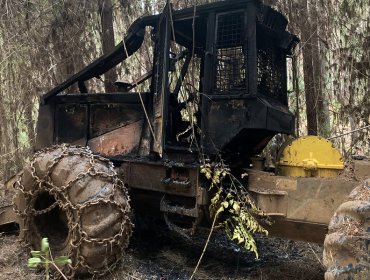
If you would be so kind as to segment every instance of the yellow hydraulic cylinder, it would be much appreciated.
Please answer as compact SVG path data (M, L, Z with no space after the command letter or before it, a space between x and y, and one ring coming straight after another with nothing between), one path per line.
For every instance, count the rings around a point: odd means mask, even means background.
M281 175L300 177L333 177L338 176L339 172L344 169L344 165L342 157L339 151L334 146L332 142L321 137L315 136L305 136L294 140L284 147L278 160L278 170Z

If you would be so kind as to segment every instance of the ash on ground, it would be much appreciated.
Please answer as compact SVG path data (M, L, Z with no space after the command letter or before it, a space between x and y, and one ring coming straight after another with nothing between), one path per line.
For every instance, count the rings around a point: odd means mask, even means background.
M324 269L322 265L322 247L316 244L264 237L260 236L256 237L259 254L258 260L254 254L246 251L241 247L232 242L221 232L215 232L209 243L205 254L194 279L284 279L323 279ZM126 252L123 260L116 269L109 274L98 279L116 280L120 279L149 280L170 280L174 279L185 280L189 279L203 250L207 235L207 230L200 236L195 237L190 240L182 237L175 233L171 232L164 226L156 226L151 229L142 230L137 229L132 237L130 245ZM11 279L25 279L29 280L44 279L43 271L34 271L27 268L28 253L21 245L15 234L0 235L0 280Z

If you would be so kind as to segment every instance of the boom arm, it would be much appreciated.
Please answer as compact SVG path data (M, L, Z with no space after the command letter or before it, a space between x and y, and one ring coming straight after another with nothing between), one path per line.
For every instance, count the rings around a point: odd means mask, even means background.
M137 51L141 46L143 42L145 34L145 27L151 23L153 19L153 15L148 17L140 18L131 25L128 34L124 40L120 43L109 53L102 56L62 83L41 97L41 103L46 104L50 98L56 95L77 82L80 88L84 88L84 82L94 77L97 77L103 74L118 64Z

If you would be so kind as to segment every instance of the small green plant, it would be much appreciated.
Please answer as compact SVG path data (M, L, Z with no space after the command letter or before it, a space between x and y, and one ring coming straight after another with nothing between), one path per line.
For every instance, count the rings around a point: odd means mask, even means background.
M65 265L70 264L72 263L70 259L66 256L59 256L54 259L52 257L50 250L49 243L47 238L43 238L41 241L41 246L40 251L31 251L31 253L32 257L28 259L28 264L27 264L29 268L34 269L38 267L40 265L44 267L45 269L45 280L49 280L49 273L50 265L54 266L59 273L60 273L63 278L67 280L67 278L59 268L59 267L63 267Z

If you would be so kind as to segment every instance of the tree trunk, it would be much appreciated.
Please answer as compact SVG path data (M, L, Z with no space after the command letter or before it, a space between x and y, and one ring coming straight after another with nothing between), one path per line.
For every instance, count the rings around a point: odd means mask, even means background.
M114 37L113 23L113 19L112 0L99 0L99 9L101 20L102 32L101 38L102 42L103 54L107 54L114 48L115 44ZM115 91L114 83L117 79L117 74L115 68L114 68L105 73L105 79L104 83L106 92L111 92Z
M309 17L308 1L302 1L301 12L300 31L301 29L302 43L303 64L304 76L305 91L306 103L307 125L307 131L308 135L317 135L317 91L315 87L314 73L313 60L314 59L313 52L313 46L314 42L312 38L314 34L312 33L317 31L312 29L311 19Z
M330 131L330 126L329 115L326 97L325 96L324 82L323 80L326 75L325 62L326 64L325 55L325 50L323 45L320 41L320 36L325 39L325 31L321 28L318 27L321 26L320 17L318 11L320 8L317 0L311 2L310 17L311 21L312 39L312 45L313 59L314 82L317 99L317 120L318 132L320 136L329 137Z
M295 102L296 108L295 112L296 124L296 137L299 137L299 129L300 119L299 100L300 91L299 86L299 79L298 74L299 76L298 60L297 62L298 59L295 55L292 59L292 76L293 90L295 94Z

